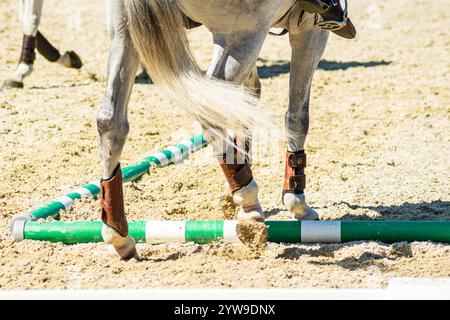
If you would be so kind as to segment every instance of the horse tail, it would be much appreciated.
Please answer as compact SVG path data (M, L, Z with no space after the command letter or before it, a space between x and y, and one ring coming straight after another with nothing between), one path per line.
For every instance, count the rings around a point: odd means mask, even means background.
M156 84L161 86L180 106L202 123L205 129L218 133L223 129L230 129L237 130L245 135L250 135L249 130L253 128L269 128L274 126L267 115L255 108L259 108L257 99L237 85L214 79L207 78L198 66L190 49L185 28L186 18L179 8L176 0L125 0L125 6L127 14L131 39L134 46L138 53L143 64ZM219 135L219 139L230 141L224 134Z

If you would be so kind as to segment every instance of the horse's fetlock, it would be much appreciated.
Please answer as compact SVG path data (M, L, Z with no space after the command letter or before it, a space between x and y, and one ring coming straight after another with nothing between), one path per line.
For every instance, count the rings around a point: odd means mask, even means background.
M236 205L243 206L250 206L259 204L258 195L259 189L254 179L252 179L250 183L242 188L234 192L233 196L233 200Z

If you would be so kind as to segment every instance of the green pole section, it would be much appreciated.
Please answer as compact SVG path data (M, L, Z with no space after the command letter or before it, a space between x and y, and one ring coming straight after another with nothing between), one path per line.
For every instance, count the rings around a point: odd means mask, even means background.
M55 201L48 204L38 208L30 212L31 217L35 219L32 220L37 220L42 218L46 218L50 216L52 216L58 219L59 219L59 214L60 210L66 210L66 208L63 203Z
M141 243L145 243L146 241L146 222L144 221L130 221L129 224L129 236L135 239L136 242Z
M346 242L366 240L378 241L388 243L422 241L429 241L446 243L450 242L450 221L341 221L341 241Z
M211 243L220 239L223 239L223 231L224 221L186 221L185 226L185 242L193 242L201 244Z
M23 230L24 238L43 241L60 242L67 244L87 243L94 242L102 242L103 240L101 233L102 225L102 221L89 221L63 222L55 221L57 222L44 223L26 222Z
M62 222L58 221L42 223L38 222L26 221L23 230L24 239L28 239L53 242L60 242L66 244L92 243L103 242L102 234L101 234L103 223L102 221L84 221ZM129 235L138 242L146 242L145 231L146 221L131 221L129 224Z
M188 157L190 152L193 152L206 146L207 142L203 134L198 134L185 141L163 150L161 152L146 158L142 161L134 165L127 166L122 168L122 173L124 182L136 181L142 177L145 173L149 173L150 167L154 165L161 167L176 163L177 160L182 160ZM99 179L86 185L41 207L19 215L14 218L12 224L17 220L34 220L43 219L52 216L58 219L60 210L66 211L69 210L75 201L83 196L96 198L100 192L99 183Z
M301 243L301 221L267 221L265 222L268 227L268 242L285 243Z

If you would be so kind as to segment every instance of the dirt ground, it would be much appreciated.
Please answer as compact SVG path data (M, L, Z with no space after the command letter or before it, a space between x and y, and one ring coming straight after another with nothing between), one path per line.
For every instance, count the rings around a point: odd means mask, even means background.
M243 246L222 244L200 245L191 244L137 245L143 261L121 262L105 244L67 245L28 241L13 243L9 233L9 222L14 215L45 203L99 177L101 172L97 149L96 113L104 93L108 42L103 1L67 1L45 0L41 31L60 49L75 49L86 63L81 71L69 70L49 63L38 55L33 75L25 80L25 89L0 91L0 289L58 288L249 287L330 288L385 287L391 277L450 277L450 245L424 242L388 244L369 242L328 245L270 245L260 258L248 257ZM370 0L350 1L352 18L359 31L357 39L351 42L331 35L329 45L314 79L311 103L311 127L308 140L307 196L309 203L321 213L322 219L405 219L450 220L450 152L449 137L450 67L449 0ZM156 220L223 219L218 203L223 191L222 175L208 148L182 165L155 170L139 182L125 185L128 219ZM132 95L129 118L131 128L123 156L122 164L130 164L198 131L198 125L185 115L153 85L137 84ZM268 37L258 63L263 89L262 101L272 113L274 121L282 127L288 99L290 49L287 37ZM280 202L285 142L283 136L269 152L255 161L254 172L259 185L262 204L269 219L290 218ZM0 0L0 75L3 80L14 70L19 55L21 40L17 0ZM211 52L211 35L202 27L189 33L199 64L206 68ZM64 220L99 219L99 202L85 200L77 203L72 211L61 215Z

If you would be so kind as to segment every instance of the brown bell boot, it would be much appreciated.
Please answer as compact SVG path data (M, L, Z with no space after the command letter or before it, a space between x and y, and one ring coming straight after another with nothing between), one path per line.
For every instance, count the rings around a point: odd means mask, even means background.
M100 184L101 194L101 206L102 210L101 217L104 225L102 229L102 235L105 242L112 244L122 259L129 259L134 257L138 258L135 246L135 241L128 236L128 224L125 214L124 205L123 190L122 173L119 163L114 170L111 178L102 180Z
M306 186L306 178L305 174L306 160L306 155L304 151L292 152L287 151L286 156L285 175L282 196L282 201L286 208L293 214L293 218L299 220L319 220L319 215L315 210L307 206L305 198L304 190Z
M101 194L102 221L107 225L115 229L122 237L126 237L128 234L128 223L125 215L123 193L123 189L122 174L120 165L119 163L115 169L114 169L112 177L108 179L102 179L100 184Z
M226 164L226 155L218 158L221 167L233 196L233 200L236 205L241 206L241 208L238 214L238 220L244 220L260 222L264 222L264 216L262 213L262 209L258 199L258 187L255 181L254 182L252 171L249 163L241 164Z

